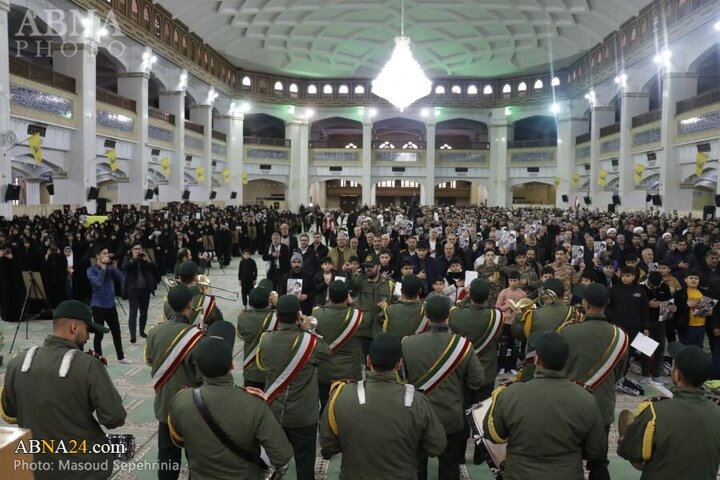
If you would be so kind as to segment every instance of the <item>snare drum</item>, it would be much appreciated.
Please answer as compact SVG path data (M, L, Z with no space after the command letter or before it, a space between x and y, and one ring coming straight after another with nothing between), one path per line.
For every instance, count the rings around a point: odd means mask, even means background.
M466 411L466 415L471 429L471 434L477 445L485 450L485 459L496 478L502 478L498 476L503 469L507 451L507 446L504 444L495 444L484 437L483 421L489 410L492 403L492 398L488 398L482 402L475 404Z
M114 446L116 445L122 447L114 447L113 452L114 456L119 460L124 461L128 461L134 456L136 444L134 435L130 434L107 434L108 443Z

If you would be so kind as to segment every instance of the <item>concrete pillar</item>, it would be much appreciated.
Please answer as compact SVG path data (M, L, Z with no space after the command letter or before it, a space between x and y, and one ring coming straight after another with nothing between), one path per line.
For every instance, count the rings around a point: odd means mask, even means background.
M365 205L371 206L375 205L375 198L373 194L372 167L372 120L367 116L363 121L362 170L362 204Z
M621 114L620 121L621 125L620 136L620 156L618 164L619 172L619 184L618 193L621 200L621 204L626 210L642 208L644 202L645 192L635 191L634 168L634 162L632 154L632 146L633 142L632 133L632 118L649 110L649 95L645 93L621 92Z
M158 200L162 202L180 201L184 186L184 176L185 154L184 144L185 128L185 88L177 89L179 90L160 92L159 103L160 110L175 115L174 155L170 159L170 177L167 185L160 185Z
M436 152L435 145L435 139L436 123L434 117L426 122L426 176L424 184L424 191L425 197L424 201L421 201L421 205L435 205L435 156Z
M213 170L212 163L212 124L213 106L211 102L193 107L190 112L190 120L195 123L202 125L204 129L203 134L203 159L201 165L205 171L205 177L202 182L198 181L190 200L204 202L209 201L209 196L212 189L212 174ZM195 177L195 172L192 173Z
M294 118L292 121L286 124L286 138L291 140L290 184L288 190L288 195L286 199L290 210L296 212L301 204L307 206L309 202L309 183L308 179L309 167L309 124L306 119Z
M599 208L602 204L601 194L604 188L598 185L600 148L600 130L601 128L614 123L615 115L615 111L614 107L609 107L593 106L591 109L591 166L589 184L589 195L592 202L592 206Z
M25 189L26 205L37 205L41 204L40 185L40 178L25 178Z
M7 33L0 35L0 133L10 130L11 124L10 120L9 63L9 46ZM0 201L0 216L8 219L12 219L12 203L3 201L4 198L5 186L12 182L10 154L3 154L0 160L0 193L3 197ZM0 0L0 31L9 32L8 19L8 14L10 7L10 0ZM12 146L10 145L0 145L3 152Z
M55 202L62 204L77 204L87 207L89 213L95 213L96 204L95 200L87 200L88 191L90 187L96 187L97 178L96 123L96 65L97 45L93 40L87 40L83 43L78 43L76 55L66 56L59 50L53 51L53 66L55 71L75 78L77 95L75 103L75 114L78 123L72 139L68 157L67 172L68 176L66 180L56 179L55 184L56 191Z
M491 113L491 124L489 127L490 151L490 178L488 184L488 206L507 207L511 201L509 197L508 178L508 173L507 169L508 161L508 141L512 140L513 134L513 130L506 117L504 108L494 108Z
M555 205L560 208L566 208L574 205L574 199L577 194L578 185L572 185L572 177L576 170L575 163L575 138L587 129L587 119L574 115L573 109L563 109L558 116L558 140L556 160L556 176L561 180L556 190L556 194ZM562 199L562 195L567 195L568 201L563 203Z
M216 117L216 126L218 130L226 134L226 151L227 167L230 171L230 180L229 184L223 186L221 190L225 190L224 195L218 194L218 199L225 199L229 205L238 205L242 204L243 198L243 182L242 180L244 168L244 139L243 135L244 121L244 114L231 109L227 114ZM236 192L237 196L235 200L230 200L230 192Z
M660 168L660 193L662 201L662 211L669 214L674 209L685 211L692 210L692 197L681 202L680 184L682 180L678 164L679 160L677 152L674 146L676 135L676 103L696 95L698 74L675 73L665 71L663 77L661 132L661 149L657 154L658 161Z

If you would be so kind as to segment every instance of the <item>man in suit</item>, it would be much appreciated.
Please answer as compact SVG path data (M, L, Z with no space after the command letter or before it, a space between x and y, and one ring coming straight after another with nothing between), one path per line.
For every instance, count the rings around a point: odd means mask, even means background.
M267 278L273 282L274 289L277 290L280 279L282 276L290 271L290 251L287 245L281 243L281 236L279 232L274 232L271 237L271 244L267 247L263 253L263 260L268 261Z
M280 227L280 231L281 237L280 242L288 247L290 252L296 251L294 250L298 248L298 242L297 238L290 234L290 230L288 224L284 223Z

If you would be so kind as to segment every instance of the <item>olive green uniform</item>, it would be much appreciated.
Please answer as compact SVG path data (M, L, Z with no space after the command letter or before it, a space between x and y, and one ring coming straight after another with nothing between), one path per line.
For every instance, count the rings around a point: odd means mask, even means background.
M381 330L381 326L379 322L381 310L377 303L384 301L389 303L393 296L394 282L380 275L377 281L372 281L365 275L361 273L355 275L348 279L348 288L352 291L355 305L358 309L362 310L367 319L355 335L362 340L361 341L364 356L368 351L370 343L375 334Z
M570 303L572 298L572 288L574 284L578 283L579 279L576 269L570 264L566 262L562 263L554 262L547 265L553 268L555 278L560 279L563 283L565 288L564 299L566 303Z
M204 401L212 415L229 438L239 447L259 456L260 446L264 448L273 467L281 467L287 464L292 457L292 448L283 431L263 399L235 386L231 373L220 377L206 379L205 384L199 388ZM175 396L171 403L168 420L173 441L180 447L186 448L188 452L190 476L195 480L208 480L222 478L263 479L265 474L258 464L250 462L233 453L220 442L200 414L194 402L192 389L183 389Z
M416 334L425 317L425 307L424 302L417 300L409 300L402 299L398 303L386 304L382 311L383 322L382 331L394 334L402 338L406 336Z
M505 288L505 277L501 266L494 264L488 265L484 264L477 267L478 278L488 281L489 289L489 296L487 301L488 305L495 305L498 296L501 290ZM494 283L487 280L494 275L497 279Z
M34 462L49 462L54 470L35 470L35 478L39 480L54 479L76 479L81 480L108 479L112 471L113 455L89 453L94 445L107 444L107 438L100 425L112 429L123 425L127 415L120 396L114 386L105 366L97 358L83 353L74 342L54 335L48 335L42 346L36 349L28 369L23 373L23 366L29 356L26 350L9 360L0 399L2 418L10 423L17 423L19 427L30 429L34 440L63 441L68 452L74 448L80 453L86 446L87 452L75 454L65 453L43 453L34 455ZM83 465L86 461L96 466L94 471L71 471L73 464ZM71 355L70 367L62 378L62 363ZM60 462L70 462L69 466L60 470ZM12 474L5 471L5 478L11 478Z
M521 279L525 279L526 281L525 285L521 285L521 289L523 289L527 294L535 290L539 287L541 283L535 270L530 265L526 265L523 269L515 265L512 268L519 272Z
M507 454L503 475L503 480L582 480L584 476L582 460L588 459L588 467L593 473L590 478L609 479L607 472L607 438L599 409L591 394L582 387L566 379L562 372L538 368L532 381L516 383L493 391L493 403L483 422L485 434L493 443L507 443Z
M358 380L361 376L361 365L360 361L361 351L361 346L356 332L334 353L327 358L318 368L318 383L328 385L338 380ZM314 308L313 314L318 321L316 332L321 335L327 344L331 344L339 337L348 321L357 310L344 304L331 304ZM363 314L363 324L368 321Z
M569 325L561 330L560 334L567 340L570 346L570 353L566 367L567 377L572 380L579 380L589 375L595 369L599 368L599 360L607 350L615 335L615 327L607 323L604 314L587 314L583 323ZM606 427L612 424L615 418L615 385L622 376L627 357L627 351L615 368L596 389L593 394L600 408L603 420Z
M266 308L243 311L238 315L237 324L237 333L238 337L243 339L243 350L245 355L252 350L259 341L260 337L265 329L263 326L269 324L275 311L267 306ZM265 372L260 371L255 361L242 371L244 380L259 384L265 384Z
M192 299L191 303L193 310L188 317L191 324L194 324L199 314L205 298L205 295L201 293L197 293ZM213 310L210 315L208 321L204 321L206 327L213 322L223 320L224 317L216 302ZM172 317L175 312L169 304L166 295L163 305L163 320L166 321ZM192 287L190 288L197 291L197 287Z
M516 320L511 327L511 331L513 338L522 342L527 342L525 361L518 379L523 380L529 380L533 378L535 368L534 361L534 346L529 342L528 337L537 332L542 332L557 331L567 321L571 320L574 310L558 300L558 303L545 305L522 316L516 316Z
M629 426L618 447L618 454L633 463L644 463L641 480L674 480L678 479L715 480L720 466L720 407L704 397L702 391L695 389L679 389L674 389L673 399L650 399L639 406L634 420ZM648 424L654 420L655 425L649 434Z
M360 403L357 384L337 384L332 393L330 407L325 410L320 425L320 444L323 457L328 458L342 451L342 462L340 476L342 480L389 479L398 480L413 480L417 479L418 451L430 456L438 456L444 451L446 444L445 431L425 396L415 391L411 385L404 386L398 382L396 372L369 372L367 381L363 382L364 404ZM410 401L406 401L411 394Z

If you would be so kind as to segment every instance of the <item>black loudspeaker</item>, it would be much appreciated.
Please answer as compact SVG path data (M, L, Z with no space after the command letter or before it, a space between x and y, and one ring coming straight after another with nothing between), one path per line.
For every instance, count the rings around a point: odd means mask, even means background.
M189 200L191 192L189 190L185 190L182 195L182 200Z
M46 185L46 188L49 195L54 195L54 183L51 182Z
M145 193L145 200L150 200L153 198L154 194L154 193L153 189L147 189Z
M20 187L16 185L12 184L7 184L5 196L5 202L10 201L19 200L20 191Z
M567 203L568 201L568 195L563 195L561 196L562 202L563 202Z
M96 213L100 215L108 213L107 212L107 203L108 199L106 198L97 198L96 209Z
M159 195L159 187L157 186L155 187L154 187L153 191L154 195Z
M707 221L707 220L711 220L715 219L716 213L716 207L711 205L707 205L703 207L703 219Z
M97 200L99 195L99 189L95 187L90 187L88 191L87 200Z
M715 206L720 207L720 195L715 195Z
M585 196L584 199L584 203L587 205L591 205L591 198L589 196Z
M615 194L613 194L612 199L613 204L616 205L621 205L621 201L619 195Z
M658 194L656 194L652 196L652 202L654 206L662 206L662 200L660 195Z
M237 192L233 191L232 193L231 191L230 199L237 199Z
M647 202L651 202L652 200L652 195L648 193L646 196L645 201Z
M210 200L212 200L216 199L217 193L216 191L211 191L210 194Z
M615 210L616 205L613 203L609 204L608 205L607 210L608 208L608 213L615 213L616 209Z

